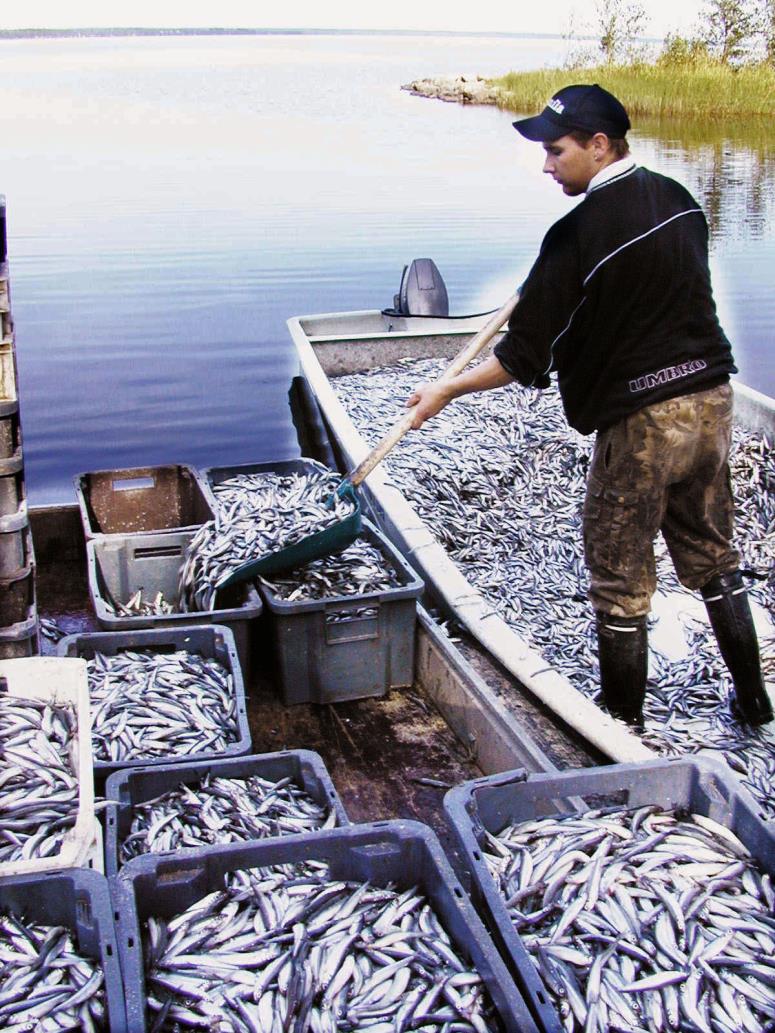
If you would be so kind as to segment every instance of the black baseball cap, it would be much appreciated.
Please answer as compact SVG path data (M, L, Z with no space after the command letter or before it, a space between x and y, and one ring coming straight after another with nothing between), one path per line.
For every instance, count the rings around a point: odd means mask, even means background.
M574 130L581 130L593 133L601 132L614 139L623 138L630 127L630 120L624 107L617 98L597 84L568 86L558 91L549 101L541 114L514 122L513 126L527 139L537 142L552 142Z

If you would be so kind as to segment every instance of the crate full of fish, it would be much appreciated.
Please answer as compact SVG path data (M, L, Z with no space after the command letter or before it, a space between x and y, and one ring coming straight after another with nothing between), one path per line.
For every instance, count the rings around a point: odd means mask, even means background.
M350 824L344 808L320 755L308 750L293 750L200 763L179 764L117 772L110 776L104 789L107 800L105 852L107 875L115 875L119 868L132 859L145 854L297 834Z
M87 540L99 535L125 534L174 530L194 530L212 517L213 513L196 470L188 465L170 464L157 466L85 472L74 476L74 485L85 536Z
M261 578L259 583L273 644L280 688L285 704L308 702L323 703L383 695L391 689L413 684L416 606L424 587L421 579L381 532L364 518L360 536L341 553L325 557L272 578Z
M445 809L472 877L472 896L542 1029L577 1031L769 1029L775 1016L775 834L762 819L753 800L724 763L702 756L526 776L522 770L471 781L446 793Z
M0 946L3 962L0 972L0 1028L12 1033L78 1030L96 1033L124 1033L127 1027L122 977L108 883L102 874L82 869L73 869L61 872L0 878Z
M179 626L123 632L86 633L64 637L56 646L60 655L85 660L92 717L92 751L95 777L100 784L114 771L181 762L196 763L243 755L250 751L251 741L246 709L244 684L232 632L226 626Z
M114 883L129 1027L135 1033L153 1029L284 1030L422 1030L426 1033L538 1033L527 1008L430 829L415 822L384 822L240 844L138 858L124 867Z
M201 476L216 513L214 519L200 528L191 546L186 579L193 602L201 607L200 597L206 598L210 586L225 582L235 570L249 561L260 560L263 573L273 573L295 562L302 562L310 543L327 530L352 539L361 529L361 507L352 490L341 492L342 476L312 460L304 458L277 462L205 469Z
M89 864L96 833L92 755L88 732L90 721L86 666L82 660L47 657L32 657L0 661L0 877L44 872Z
M195 535L191 530L151 534L121 535L91 539L87 544L87 561L90 596L101 628L112 631L123 631L139 628L174 626L178 624L218 624L230 627L234 635L243 672L248 676L250 661L250 645L255 622L262 612L262 603L254 586L243 581L219 592L213 591L209 607L204 610L192 607L183 583L188 550Z
M319 483L326 485L326 498L342 480L342 476L316 460L305 457L294 459L203 468L199 473L200 483L213 511L227 514L248 511L264 510L294 505L300 497L310 495L310 487Z

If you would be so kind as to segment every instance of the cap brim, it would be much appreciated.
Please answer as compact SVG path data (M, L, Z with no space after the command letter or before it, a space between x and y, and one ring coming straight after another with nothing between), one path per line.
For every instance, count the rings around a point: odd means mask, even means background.
M536 142L552 142L567 134L572 130L551 121L542 114L513 122L514 128L527 139Z

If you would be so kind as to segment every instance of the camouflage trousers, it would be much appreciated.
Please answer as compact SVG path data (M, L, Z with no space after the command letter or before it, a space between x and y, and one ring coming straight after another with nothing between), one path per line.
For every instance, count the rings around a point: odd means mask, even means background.
M731 544L734 514L728 459L732 425L732 388L726 385L660 402L634 413L598 435L589 472L583 518L585 558L590 575L590 600L597 611L620 617L635 617L647 614L656 585L654 540L661 530L681 584L696 590L717 574L730 572L739 566L739 554Z

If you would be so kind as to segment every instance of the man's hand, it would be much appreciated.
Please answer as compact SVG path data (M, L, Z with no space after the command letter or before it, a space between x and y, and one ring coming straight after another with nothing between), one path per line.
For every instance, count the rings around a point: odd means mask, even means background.
M451 401L453 396L447 384L436 382L423 384L416 388L405 404L407 408L417 407L411 427L416 430L422 426L424 422L436 415Z
M478 365L449 379L420 385L405 402L407 408L418 405L412 425L412 429L419 429L425 421L436 415L451 401L468 393L500 387L513 382L514 378L503 367L495 355L491 355Z

